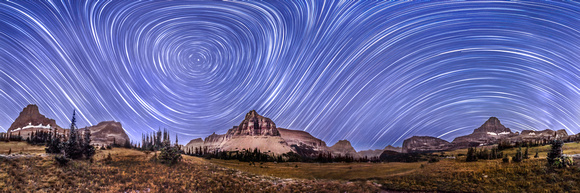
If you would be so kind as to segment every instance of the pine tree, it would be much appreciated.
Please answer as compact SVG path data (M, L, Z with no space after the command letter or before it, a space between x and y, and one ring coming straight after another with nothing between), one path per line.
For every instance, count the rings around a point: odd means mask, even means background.
M536 148L536 153L534 157L535 158L539 158L538 151Z
M91 135L91 131L87 128L85 128L84 135L83 146L82 151L85 158L89 159L93 157L95 153L95 149L93 145L91 145L91 138L90 140Z
M476 150L475 148L469 148L467 154L467 156L466 161L468 162L477 161Z
M563 142L559 140L554 140L551 145L551 150L548 154L547 157L548 163L550 166L553 165L554 161L562 156L562 150Z
M523 156L523 159L529 159L528 149L530 148L526 147L525 152Z
M512 156L512 161L515 162L521 162L523 160L523 156L521 150L521 146L516 152L516 154L513 158Z
M82 157L82 152L81 145L79 142L78 136L78 132L76 128L76 120L75 116L77 111L73 111L73 116L71 120L71 124L69 137L65 145L64 151L65 157L73 159L77 159Z

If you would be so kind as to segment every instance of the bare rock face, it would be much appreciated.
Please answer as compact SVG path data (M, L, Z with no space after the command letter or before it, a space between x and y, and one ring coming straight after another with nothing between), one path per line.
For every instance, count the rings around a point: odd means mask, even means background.
M243 135L256 136L280 136L280 134L276 128L276 126L274 122L268 118L264 117L260 115L254 110L253 110L246 114L245 118L239 126L232 129L227 132L227 136Z
M564 139L569 137L567 133L564 129L558 130L556 131L548 129L547 129L540 131L528 130L524 130L518 135L510 138L507 140L513 142L520 141L532 141L545 140Z
M291 148L281 136L274 122L268 118L261 116L254 110L253 110L246 114L245 118L239 126L235 126L227 131L227 133L219 135L214 133L203 140L202 144L199 139L193 140L184 147L186 152L196 148L202 148L212 152L216 150L219 151L239 151L245 149L258 149L262 152L267 152L277 154L281 154L291 152Z
M478 128L474 130L472 134L455 138L452 143L453 149L467 148L482 145L486 145L497 144L500 140L505 139L512 137L517 136L517 134L513 133L510 129L501 124L498 118L494 117L490 117L485 123Z
M11 133L14 135L19 135L25 138L29 137L32 132L42 131L49 132L53 132L55 131L59 134L64 134L66 131L62 128L56 124L55 120L48 118L41 114L40 115L39 109L37 105L30 104L22 110L22 111L19 115L15 120L6 133Z
M282 128L277 128L281 136L285 141L295 152L299 152L307 156L316 156L320 152L325 152L329 150L325 142L313 136L310 133L303 131L286 129Z
M402 151L402 147L396 147L389 145L382 150L385 151L387 150L396 152L401 153Z
M346 156L344 155L352 156L356 158L360 157L359 156L355 149L352 147L351 143L347 140L339 140L336 144L330 147L329 146L329 150L333 156L337 156L339 155Z
M389 145L382 149L368 150L364 150L357 153L362 157L366 157L365 156L370 159L371 158L379 158L381 154L385 151L395 152L400 153L402 152L402 148L400 147L395 147L391 145Z
M405 140L404 140L402 149L403 153L422 152L427 152L438 151L447 150L449 147L450 143L442 139L436 138L437 137L425 136L414 136Z
M97 145L107 145L115 143L122 145L126 142L130 140L128 136L122 126L121 123L113 121L105 121L93 126L87 128L91 131L91 143Z
M376 149L374 150L365 150L358 152L359 156L363 158L365 157L370 159L371 158L375 157L377 158L382 154L384 150L380 149Z
M495 133L497 134L506 132L507 133L511 133L511 130L500 123L499 119L495 117L490 117L484 124L479 127L480 128L475 129L473 133Z
M63 129L57 125L54 119L50 119L41 114L40 114L38 106L33 104L30 104L22 110L22 111L19 115L15 120L8 130L8 132L16 132L21 130L23 131L27 129L38 129L45 128L48 129L53 128Z

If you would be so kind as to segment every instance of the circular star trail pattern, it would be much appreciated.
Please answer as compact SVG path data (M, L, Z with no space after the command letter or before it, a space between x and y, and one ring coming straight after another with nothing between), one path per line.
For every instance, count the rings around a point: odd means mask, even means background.
M0 129L5 131L23 108L30 103L39 105L41 112L63 126L68 125L73 108L79 112L78 125L93 125L101 121L114 120L121 122L133 140L140 140L141 133L166 128L181 137L181 142L213 133L224 133L231 127L240 123L247 112L253 109L275 121L278 126L307 131L331 145L341 139L349 139L356 149L381 148L387 145L401 145L403 140L414 135L429 135L449 140L470 133L491 116L495 116L514 131L524 130L565 129L570 135L580 131L580 4L573 2L324 2L106 2L84 1L52 2L1 1L0 9Z

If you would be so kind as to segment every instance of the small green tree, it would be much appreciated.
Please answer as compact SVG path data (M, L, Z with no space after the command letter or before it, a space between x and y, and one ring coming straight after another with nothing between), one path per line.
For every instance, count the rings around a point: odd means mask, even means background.
M466 162L470 162L477 161L476 150L476 148L469 148L467 154Z
M521 146L516 152L515 156L513 158L512 156L512 161L515 162L521 162L523 160L523 156L521 150Z
M523 157L523 159L529 159L528 149L530 148L526 147Z
M539 158L539 153L537 149L536 148L536 152L534 158Z
M94 146L92 145L91 144L91 138L90 140L91 135L91 131L87 128L85 128L84 133L84 137L82 147L82 154L86 157L84 158L88 159L92 158L95 154L96 151Z
M551 144L551 149L547 156L548 164L551 165L556 161L556 159L562 156L562 150L563 142L559 140L553 140Z

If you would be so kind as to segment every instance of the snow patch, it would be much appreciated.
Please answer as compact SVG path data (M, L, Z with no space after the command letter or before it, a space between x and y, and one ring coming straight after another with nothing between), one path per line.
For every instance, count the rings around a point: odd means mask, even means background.
M49 123L45 126L41 124L37 125L32 125L30 122L29 125L26 126L21 128L18 128L11 132L13 132L22 130L31 129L50 129L52 128Z

